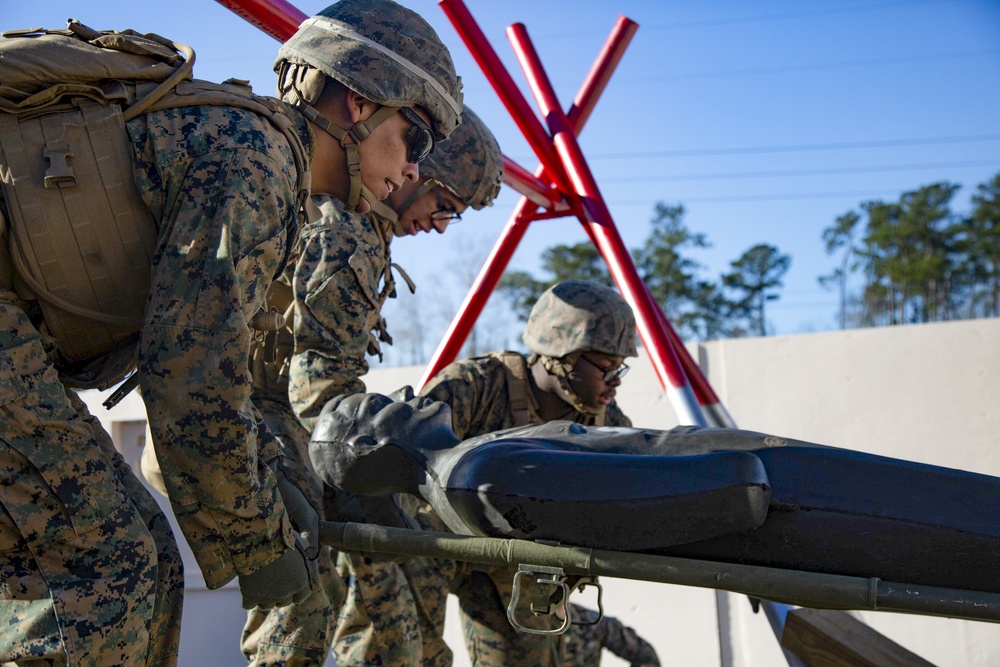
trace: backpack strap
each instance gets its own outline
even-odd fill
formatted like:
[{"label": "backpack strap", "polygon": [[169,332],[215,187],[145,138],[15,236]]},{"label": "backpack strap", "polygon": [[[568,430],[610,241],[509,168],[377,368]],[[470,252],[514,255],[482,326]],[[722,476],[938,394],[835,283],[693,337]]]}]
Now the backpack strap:
[{"label": "backpack strap", "polygon": [[514,426],[523,426],[533,423],[531,406],[529,395],[528,367],[525,359],[520,353],[512,351],[504,351],[491,356],[497,357],[503,364],[507,377],[507,386],[511,412],[514,418]]}]

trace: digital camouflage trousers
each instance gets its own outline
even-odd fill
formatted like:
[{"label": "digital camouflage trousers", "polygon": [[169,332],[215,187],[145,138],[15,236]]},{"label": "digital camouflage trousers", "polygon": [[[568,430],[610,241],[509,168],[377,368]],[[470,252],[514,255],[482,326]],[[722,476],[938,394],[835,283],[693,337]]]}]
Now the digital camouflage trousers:
[{"label": "digital camouflage trousers", "polygon": [[43,345],[43,337],[17,305],[12,293],[0,288],[0,629],[0,663],[103,666],[176,665],[183,595],[183,570],[180,555],[165,516],[114,447],[111,439],[74,392],[63,387]]}]

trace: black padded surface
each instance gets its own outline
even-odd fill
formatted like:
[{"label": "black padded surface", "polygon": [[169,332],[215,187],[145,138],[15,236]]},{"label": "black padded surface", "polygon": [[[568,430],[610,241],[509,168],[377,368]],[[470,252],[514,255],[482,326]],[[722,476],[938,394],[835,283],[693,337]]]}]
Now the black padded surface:
[{"label": "black padded surface", "polygon": [[760,526],[766,515],[769,497],[767,476],[758,457],[746,452],[724,452],[693,456],[662,457],[539,449],[539,441],[504,440],[500,445],[477,449],[475,457],[467,457],[452,470],[446,486],[452,507],[463,520],[489,536],[556,540],[564,543],[619,550],[662,548]]},{"label": "black padded surface", "polygon": [[890,581],[1000,593],[1000,479],[982,475],[833,448],[786,447],[755,451],[765,465],[772,486],[770,511],[764,524],[756,529],[656,552],[715,560],[857,576],[876,577]]}]

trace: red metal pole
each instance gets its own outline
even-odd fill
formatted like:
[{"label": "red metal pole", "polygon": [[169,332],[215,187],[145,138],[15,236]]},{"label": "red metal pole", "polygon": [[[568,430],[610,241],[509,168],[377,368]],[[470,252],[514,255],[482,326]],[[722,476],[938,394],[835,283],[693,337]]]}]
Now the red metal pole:
[{"label": "red metal pole", "polygon": [[285,0],[216,0],[221,4],[263,31],[281,42],[285,42],[297,31],[298,27],[308,16]]},{"label": "red metal pole", "polygon": [[659,314],[661,323],[673,348],[676,352],[683,369],[692,386],[695,395],[710,425],[725,428],[736,428],[735,422],[717,396],[701,369],[688,352],[679,336],[659,306],[656,310]]},{"label": "red metal pole", "polygon": [[[633,21],[624,16],[620,16],[607,39],[579,90],[573,104],[567,112],[567,116],[577,136],[582,132],[588,119],[639,26]],[[544,165],[540,165],[534,172],[541,182],[548,183],[552,182]]]},{"label": "red metal pole", "polygon": [[565,194],[572,193],[570,182],[553,149],[549,136],[509,74],[462,0],[439,0],[439,4],[491,84],[519,128],[559,189]]},{"label": "red metal pole", "polygon": [[597,244],[617,285],[636,312],[640,334],[650,354],[654,368],[681,423],[707,426],[707,422],[677,357],[660,323],[659,309],[640,280],[576,140],[575,134],[557,99],[523,24],[514,24],[508,28],[508,35],[542,112],[548,123],[555,148],[573,183],[575,192],[580,195],[583,208]]},{"label": "red metal pole", "polygon": [[631,40],[639,27],[637,23],[624,16],[619,16],[610,34],[577,94],[573,104],[566,114],[572,127],[578,136],[586,123],[598,99],[603,92]]},{"label": "red metal pole", "polygon": [[[678,357],[681,365],[691,385],[700,406],[711,426],[730,428],[736,428],[735,422],[720,401],[698,365],[690,355],[679,336],[660,307],[656,309],[661,324],[671,345]],[[597,241],[590,226],[581,221],[582,226],[592,242],[597,247]],[[642,283],[644,287],[648,290],[648,286]],[[652,294],[648,293],[651,300]]]},{"label": "red metal pole", "polygon": [[559,192],[550,187],[548,182],[543,181],[504,154],[503,159],[504,170],[503,177],[504,183],[530,200],[535,204],[554,212],[569,210],[569,206],[564,200]]},{"label": "red metal pole", "polygon": [[[456,357],[525,232],[530,221],[527,217],[535,203],[528,199],[522,197],[507,226],[484,265],[440,344],[428,364],[417,390]],[[636,30],[638,25],[624,17],[620,16],[580,90],[570,111],[576,133],[582,132],[585,124]],[[543,164],[535,170],[540,183],[551,183],[548,173]],[[460,18],[474,22],[469,12],[448,14],[453,23]],[[493,266],[494,261],[502,262],[501,266]]]},{"label": "red metal pole", "polygon": [[530,200],[523,198],[504,229],[458,311],[449,328],[427,366],[416,388],[417,392],[445,366],[453,361],[456,357],[503,274],[512,256],[528,228],[530,221],[527,214],[534,205]]}]

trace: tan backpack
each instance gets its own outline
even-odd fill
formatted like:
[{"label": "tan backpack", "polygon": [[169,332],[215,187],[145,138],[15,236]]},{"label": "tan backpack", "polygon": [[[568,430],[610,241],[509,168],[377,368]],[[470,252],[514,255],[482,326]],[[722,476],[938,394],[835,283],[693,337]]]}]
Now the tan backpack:
[{"label": "tan backpack", "polygon": [[303,146],[277,100],[254,96],[246,82],[231,80],[219,85],[191,79],[195,53],[188,47],[152,34],[141,35],[133,31],[97,32],[71,19],[66,30],[5,31],[0,39],[0,207],[9,218],[0,241],[0,259],[9,256],[13,267],[0,267],[0,276],[24,301],[36,304],[48,333],[57,340],[56,366],[65,383],[82,388],[104,388],[120,381],[134,365],[134,350],[150,286],[152,257],[156,249],[157,227],[135,184],[132,170],[134,157],[124,122],[143,113],[176,106],[212,104],[248,108],[269,119],[287,138],[297,161],[300,205],[308,195],[308,166]]}]

